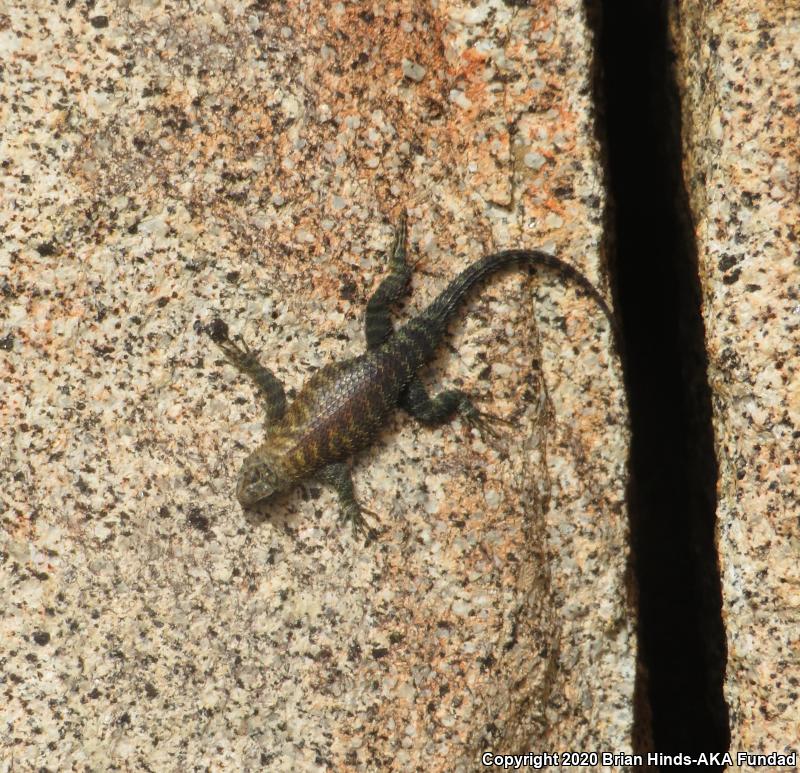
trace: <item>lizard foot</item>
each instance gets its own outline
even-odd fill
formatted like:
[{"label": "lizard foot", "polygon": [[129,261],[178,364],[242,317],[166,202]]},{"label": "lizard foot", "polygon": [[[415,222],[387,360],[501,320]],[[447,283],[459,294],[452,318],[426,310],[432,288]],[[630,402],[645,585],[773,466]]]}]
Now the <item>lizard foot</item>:
[{"label": "lizard foot", "polygon": [[377,531],[367,520],[364,516],[369,516],[372,520],[377,520],[377,514],[370,510],[360,505],[356,502],[351,502],[341,512],[341,520],[346,523],[350,523],[355,537],[364,536],[366,545],[377,538]]},{"label": "lizard foot", "polygon": [[479,411],[473,404],[469,403],[463,407],[460,412],[462,417],[469,426],[476,428],[482,440],[486,441],[487,435],[494,439],[500,439],[500,434],[495,425],[500,424],[511,426],[514,424],[509,420],[491,413]]},{"label": "lizard foot", "polygon": [[241,334],[230,337],[228,326],[223,320],[216,318],[206,327],[206,331],[213,342],[218,346],[229,361],[237,367],[241,364],[255,361],[254,355]]}]

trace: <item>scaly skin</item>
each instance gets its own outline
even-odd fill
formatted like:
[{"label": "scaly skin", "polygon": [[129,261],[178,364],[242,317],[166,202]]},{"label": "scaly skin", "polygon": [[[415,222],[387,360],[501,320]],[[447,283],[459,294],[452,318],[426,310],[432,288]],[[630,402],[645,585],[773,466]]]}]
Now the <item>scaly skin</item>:
[{"label": "scaly skin", "polygon": [[403,216],[390,255],[390,271],[368,303],[366,317],[367,353],[347,360],[329,364],[314,374],[287,408],[282,385],[243,343],[238,344],[229,338],[226,324],[216,319],[209,328],[210,335],[235,367],[253,379],[261,394],[268,422],[265,440],[242,464],[237,487],[237,498],[243,507],[250,507],[312,476],[335,487],[339,497],[341,514],[356,530],[364,528],[363,509],[355,498],[349,470],[344,461],[370,443],[398,405],[428,425],[439,424],[458,413],[482,430],[490,430],[487,420],[493,418],[478,412],[463,392],[450,389],[430,399],[416,374],[433,357],[450,320],[469,291],[485,277],[512,263],[525,263],[554,270],[577,284],[595,300],[615,328],[610,309],[596,288],[577,269],[541,251],[507,250],[484,257],[459,274],[427,308],[395,333],[392,329],[388,307],[404,293],[411,272],[405,261],[406,224]]}]

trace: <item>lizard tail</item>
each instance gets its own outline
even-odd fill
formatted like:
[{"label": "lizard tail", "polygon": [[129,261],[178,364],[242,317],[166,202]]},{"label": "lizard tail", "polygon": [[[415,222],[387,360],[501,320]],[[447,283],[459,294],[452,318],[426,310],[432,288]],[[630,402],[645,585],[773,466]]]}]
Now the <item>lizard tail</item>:
[{"label": "lizard tail", "polygon": [[487,276],[512,263],[525,263],[538,268],[542,267],[552,270],[571,281],[586,292],[598,305],[610,322],[615,338],[618,332],[616,321],[606,301],[594,285],[575,267],[553,256],[538,250],[512,249],[490,254],[477,261],[467,268],[452,281],[421,315],[437,327],[444,327],[472,288]]}]

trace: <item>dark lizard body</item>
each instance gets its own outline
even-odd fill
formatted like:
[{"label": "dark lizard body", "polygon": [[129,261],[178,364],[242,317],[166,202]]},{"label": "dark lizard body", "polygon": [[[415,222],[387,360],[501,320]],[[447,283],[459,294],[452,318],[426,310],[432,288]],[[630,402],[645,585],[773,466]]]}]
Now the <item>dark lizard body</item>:
[{"label": "dark lizard body", "polygon": [[323,367],[309,379],[288,408],[282,385],[270,371],[261,365],[251,351],[229,339],[226,325],[217,319],[210,327],[210,335],[235,367],[252,378],[261,392],[267,417],[266,440],[244,461],[238,478],[237,497],[244,508],[252,506],[312,476],[333,486],[339,495],[341,515],[356,528],[363,527],[362,509],[354,496],[351,475],[344,461],[371,442],[396,407],[400,406],[427,425],[441,424],[458,412],[469,422],[485,430],[487,416],[478,411],[461,390],[447,390],[431,399],[418,377],[419,370],[433,358],[449,322],[470,289],[487,276],[512,263],[521,262],[551,269],[575,282],[595,300],[613,325],[612,313],[596,288],[577,269],[544,252],[527,250],[505,250],[484,257],[461,272],[427,308],[397,331],[393,331],[388,307],[404,293],[411,273],[405,259],[406,225],[403,216],[390,255],[390,272],[368,302],[366,314],[367,351],[362,355]]}]

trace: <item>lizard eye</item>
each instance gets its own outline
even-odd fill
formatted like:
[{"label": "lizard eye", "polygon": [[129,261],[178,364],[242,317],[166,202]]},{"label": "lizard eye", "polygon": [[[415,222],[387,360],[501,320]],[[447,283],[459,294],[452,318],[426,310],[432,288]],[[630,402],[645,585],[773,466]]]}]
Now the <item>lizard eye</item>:
[{"label": "lizard eye", "polygon": [[261,459],[251,456],[244,462],[240,471],[237,486],[237,499],[243,507],[251,506],[273,494],[277,487],[277,477],[267,462]]}]

